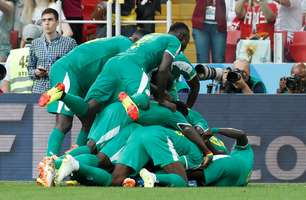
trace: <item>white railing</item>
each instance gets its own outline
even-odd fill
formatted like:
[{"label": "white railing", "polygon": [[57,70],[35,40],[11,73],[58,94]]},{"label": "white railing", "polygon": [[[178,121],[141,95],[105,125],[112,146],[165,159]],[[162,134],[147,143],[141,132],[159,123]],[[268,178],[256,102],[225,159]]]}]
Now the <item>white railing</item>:
[{"label": "white railing", "polygon": [[[166,19],[164,20],[121,20],[121,10],[119,0],[115,0],[115,35],[120,35],[121,33],[121,24],[166,24],[167,30],[168,31],[172,23],[172,2],[171,0],[167,0],[166,7]],[[68,23],[89,24],[106,24],[107,36],[107,37],[111,37],[112,35],[112,1],[108,1],[107,4],[107,9],[106,20],[62,20],[61,23],[63,22]]]}]

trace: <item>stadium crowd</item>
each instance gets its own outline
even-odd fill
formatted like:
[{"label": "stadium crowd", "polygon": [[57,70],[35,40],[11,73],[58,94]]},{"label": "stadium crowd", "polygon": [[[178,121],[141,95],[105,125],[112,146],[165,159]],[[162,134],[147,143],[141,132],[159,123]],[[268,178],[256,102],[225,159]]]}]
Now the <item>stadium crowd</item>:
[{"label": "stadium crowd", "polygon": [[[139,30],[136,25],[122,26],[123,35],[106,38],[98,38],[84,43],[80,24],[59,23],[65,19],[82,19],[81,1],[37,1],[24,1],[0,0],[0,9],[3,14],[0,19],[1,45],[1,58],[5,65],[6,70],[1,66],[2,91],[8,92],[41,94],[39,101],[40,107],[47,107],[48,112],[56,115],[55,125],[50,134],[46,155],[38,165],[39,175],[36,183],[47,187],[71,184],[132,187],[137,186],[151,187],[164,186],[182,187],[193,184],[201,186],[247,186],[255,159],[245,131],[232,128],[211,128],[201,114],[192,108],[198,96],[201,80],[213,79],[220,82],[220,89],[217,93],[265,93],[265,86],[260,80],[256,80],[250,73],[250,63],[253,55],[248,57],[238,56],[232,66],[226,69],[214,68],[201,64],[193,67],[184,53],[190,39],[190,31],[187,25],[181,22],[173,23],[168,33],[154,33],[154,26],[144,26]],[[277,31],[286,31],[289,39],[293,37],[290,33],[303,29],[303,20],[302,0],[276,0],[272,2],[265,0],[239,0],[235,2],[218,0],[197,0],[192,18],[192,34],[195,41],[198,63],[225,62],[226,37],[229,30],[238,29],[241,33],[241,39],[268,39],[268,45],[274,46],[273,34]],[[139,19],[154,19],[155,11],[160,9],[160,1],[127,1],[122,5],[123,17],[135,17]],[[302,63],[293,65],[291,76],[281,79],[279,93],[303,93],[305,88],[306,66]],[[65,136],[71,129],[74,114],[80,119],[82,126],[75,144],[63,155],[59,154]],[[23,27],[20,31],[20,48],[10,50],[9,35],[13,22],[13,16],[20,14],[15,19],[15,23]],[[181,75],[185,80],[189,88],[186,102],[180,101],[178,93],[182,87],[179,82]],[[236,140],[232,150],[228,150],[218,135],[222,135]],[[93,12],[96,20],[105,15],[103,2],[99,2]],[[227,22],[230,11],[235,13],[232,24]],[[99,27],[101,35],[103,35],[103,27]],[[152,12],[146,13],[149,6]]]}]

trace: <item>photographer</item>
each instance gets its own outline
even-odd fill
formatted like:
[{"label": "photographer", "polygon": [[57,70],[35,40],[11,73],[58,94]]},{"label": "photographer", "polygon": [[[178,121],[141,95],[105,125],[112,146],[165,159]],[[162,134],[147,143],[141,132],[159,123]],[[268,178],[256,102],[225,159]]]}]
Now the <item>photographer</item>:
[{"label": "photographer", "polygon": [[250,75],[250,70],[249,63],[247,60],[241,59],[237,59],[233,64],[233,68],[224,70],[223,74],[222,85],[220,89],[220,93],[242,93],[247,94],[262,93],[266,93],[266,89],[262,81],[256,79]]},{"label": "photographer", "polygon": [[266,93],[266,89],[263,83],[250,75],[250,71],[249,62],[243,59],[238,59],[233,63],[233,67],[224,69],[220,68],[215,68],[204,66],[200,64],[195,67],[195,69],[200,80],[212,80],[220,82],[220,90],[216,93],[242,93],[246,94],[261,93]]},{"label": "photographer", "polygon": [[291,76],[289,77],[282,77],[280,80],[279,85],[279,89],[277,89],[277,92],[278,94],[283,93],[304,93],[306,92],[305,87],[306,89],[306,65],[302,63],[297,63],[293,65],[291,69]]}]

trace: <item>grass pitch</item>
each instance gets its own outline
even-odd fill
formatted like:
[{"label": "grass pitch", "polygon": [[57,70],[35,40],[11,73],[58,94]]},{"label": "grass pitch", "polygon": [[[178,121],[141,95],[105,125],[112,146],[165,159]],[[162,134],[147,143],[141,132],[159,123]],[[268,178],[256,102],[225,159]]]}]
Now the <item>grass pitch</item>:
[{"label": "grass pitch", "polygon": [[239,199],[248,200],[266,200],[306,200],[306,183],[300,184],[250,184],[246,187],[225,187],[219,188],[215,187],[187,188],[140,188],[90,187],[76,186],[78,187],[63,187],[45,188],[37,186],[34,182],[14,182],[2,181],[0,184],[0,200],[47,200],[51,199],[60,200],[118,200],[127,200],[131,199],[136,200],[166,200],[173,199],[177,200],[181,199],[192,200],[202,200],[206,199],[211,200],[235,200]]}]

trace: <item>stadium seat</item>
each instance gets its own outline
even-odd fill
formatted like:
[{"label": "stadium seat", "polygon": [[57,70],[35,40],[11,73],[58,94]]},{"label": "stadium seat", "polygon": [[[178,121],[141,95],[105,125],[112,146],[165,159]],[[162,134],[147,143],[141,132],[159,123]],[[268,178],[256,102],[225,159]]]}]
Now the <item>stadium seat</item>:
[{"label": "stadium seat", "polygon": [[[91,20],[91,15],[99,1],[97,0],[82,0],[83,15],[83,19],[86,20]],[[95,38],[96,34],[96,24],[83,24],[83,42],[87,41],[91,39]]]},{"label": "stadium seat", "polygon": [[225,57],[225,62],[227,63],[231,63],[235,61],[236,55],[236,49],[237,43],[240,38],[240,31],[236,30],[232,31],[228,31],[227,34],[226,50]]},{"label": "stadium seat", "polygon": [[305,31],[303,32],[295,32],[294,34],[292,43],[289,46],[290,56],[291,54],[292,59],[296,62],[306,62],[306,33]]},{"label": "stadium seat", "polygon": [[10,34],[10,40],[11,48],[14,49],[18,48],[18,31],[11,31]]}]

